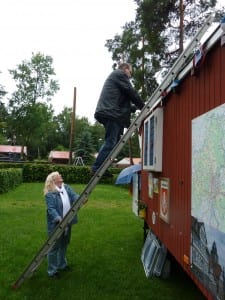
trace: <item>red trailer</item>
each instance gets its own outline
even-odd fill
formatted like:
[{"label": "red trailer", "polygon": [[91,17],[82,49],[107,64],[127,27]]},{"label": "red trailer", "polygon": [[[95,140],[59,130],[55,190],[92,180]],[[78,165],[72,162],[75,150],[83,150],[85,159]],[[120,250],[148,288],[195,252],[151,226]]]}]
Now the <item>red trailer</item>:
[{"label": "red trailer", "polygon": [[[143,249],[142,258],[148,276],[160,274],[160,265],[163,261],[165,250],[171,254],[192,279],[205,296],[209,299],[225,300],[225,141],[225,49],[224,44],[225,34],[222,25],[213,29],[211,34],[205,40],[192,59],[181,70],[178,76],[163,94],[162,100],[146,117],[141,127],[142,147],[142,170],[133,177],[133,210],[136,214],[140,213],[142,207],[146,206],[145,226],[151,233],[148,243]],[[157,253],[154,249],[161,249]]]}]

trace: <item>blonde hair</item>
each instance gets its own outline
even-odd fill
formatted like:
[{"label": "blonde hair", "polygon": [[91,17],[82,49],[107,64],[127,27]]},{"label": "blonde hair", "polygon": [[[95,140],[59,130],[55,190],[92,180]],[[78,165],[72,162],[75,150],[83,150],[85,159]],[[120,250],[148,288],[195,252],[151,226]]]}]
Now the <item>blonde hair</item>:
[{"label": "blonde hair", "polygon": [[51,173],[47,176],[44,187],[44,195],[45,195],[50,191],[56,191],[55,179],[59,176],[60,176],[59,172],[56,171]]}]

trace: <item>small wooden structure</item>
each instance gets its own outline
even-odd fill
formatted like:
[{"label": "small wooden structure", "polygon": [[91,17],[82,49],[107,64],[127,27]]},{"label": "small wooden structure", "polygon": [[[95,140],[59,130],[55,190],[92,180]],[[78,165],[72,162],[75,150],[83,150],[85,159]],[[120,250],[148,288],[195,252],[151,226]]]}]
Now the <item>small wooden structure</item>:
[{"label": "small wooden structure", "polygon": [[[22,146],[18,145],[0,145],[0,161],[20,161],[21,159],[22,150]],[[27,156],[27,149],[26,145],[23,149],[23,155],[26,156]]]},{"label": "small wooden structure", "polygon": [[70,156],[69,158],[69,151],[52,151],[49,153],[48,162],[52,163],[67,164],[68,164]]}]

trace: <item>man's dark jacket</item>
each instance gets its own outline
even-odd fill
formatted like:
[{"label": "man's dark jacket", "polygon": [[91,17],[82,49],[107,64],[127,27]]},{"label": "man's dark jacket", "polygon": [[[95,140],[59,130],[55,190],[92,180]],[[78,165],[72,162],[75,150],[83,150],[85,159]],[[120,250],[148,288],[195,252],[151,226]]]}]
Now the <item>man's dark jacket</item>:
[{"label": "man's dark jacket", "polygon": [[140,97],[131,84],[127,75],[121,70],[117,69],[118,70],[113,71],[106,80],[102,89],[99,100],[97,104],[96,110],[94,115],[95,119],[104,124],[105,120],[109,119],[117,122],[124,127],[128,128],[130,124],[131,113],[133,110],[132,106],[135,105],[135,107],[141,110],[144,104]]}]

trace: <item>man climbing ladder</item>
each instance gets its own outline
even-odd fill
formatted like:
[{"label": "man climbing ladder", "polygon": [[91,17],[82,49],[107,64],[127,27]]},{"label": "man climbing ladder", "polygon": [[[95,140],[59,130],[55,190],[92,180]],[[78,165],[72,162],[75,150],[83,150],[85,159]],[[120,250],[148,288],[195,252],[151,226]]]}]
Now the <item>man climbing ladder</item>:
[{"label": "man climbing ladder", "polygon": [[[92,167],[92,175],[96,172],[102,164],[111,151],[118,142],[120,138],[124,131],[124,128],[128,128],[130,125],[131,112],[135,112],[137,108],[138,109],[142,110],[144,103],[140,97],[131,84],[130,80],[132,73],[132,68],[130,64],[126,63],[123,63],[119,65],[118,69],[114,70],[108,77],[105,82],[96,108],[95,114],[95,118],[101,123],[102,123],[105,129],[105,142],[101,147],[95,162]],[[108,175],[109,177],[110,174],[105,172],[104,176]]]}]

